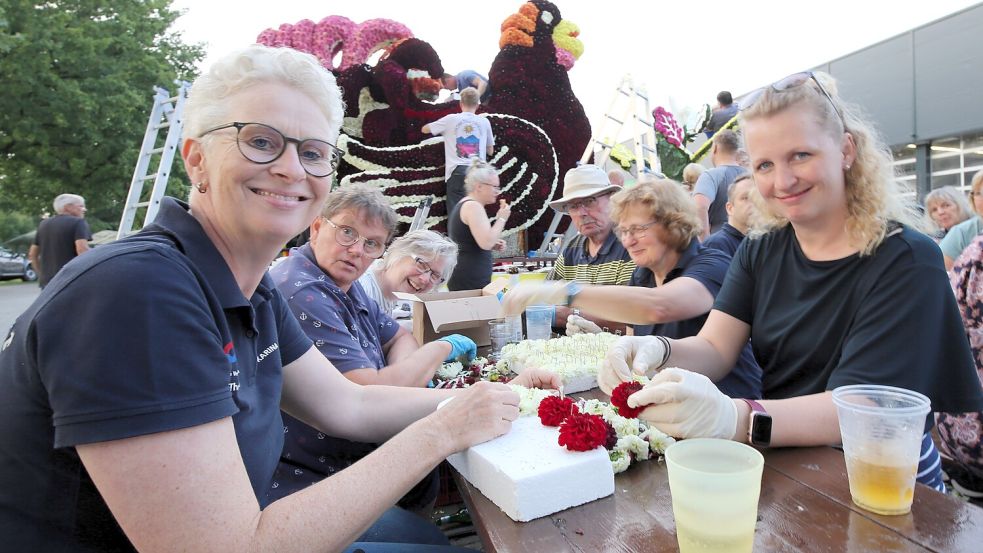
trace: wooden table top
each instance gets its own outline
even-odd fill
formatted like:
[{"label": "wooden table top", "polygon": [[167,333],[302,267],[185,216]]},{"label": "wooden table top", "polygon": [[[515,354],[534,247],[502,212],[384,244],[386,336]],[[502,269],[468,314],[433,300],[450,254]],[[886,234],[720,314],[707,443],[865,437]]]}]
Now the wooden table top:
[{"label": "wooden table top", "polygon": [[[903,516],[881,516],[862,510],[851,502],[843,453],[831,447],[764,449],[765,461],[755,537],[755,552],[873,552],[877,551],[924,552],[983,552],[983,509],[918,484],[911,513]],[[455,478],[487,552],[678,552],[667,474],[663,460],[651,460],[634,464],[616,477],[614,495],[525,523],[516,523],[455,472]]]}]

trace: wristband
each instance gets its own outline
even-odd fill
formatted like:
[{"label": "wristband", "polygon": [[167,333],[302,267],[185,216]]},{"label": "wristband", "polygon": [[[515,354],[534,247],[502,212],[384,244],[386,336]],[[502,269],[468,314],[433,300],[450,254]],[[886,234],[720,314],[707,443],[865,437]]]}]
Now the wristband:
[{"label": "wristband", "polygon": [[667,338],[663,336],[656,336],[662,343],[664,347],[664,356],[661,362],[655,369],[657,371],[663,368],[668,362],[671,355],[671,344]]}]

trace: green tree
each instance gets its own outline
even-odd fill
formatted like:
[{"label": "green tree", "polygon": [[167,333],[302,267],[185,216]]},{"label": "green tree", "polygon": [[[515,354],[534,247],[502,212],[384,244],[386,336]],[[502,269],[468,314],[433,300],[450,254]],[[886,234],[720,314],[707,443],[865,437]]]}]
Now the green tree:
[{"label": "green tree", "polygon": [[[158,85],[175,91],[174,79],[192,80],[203,51],[201,45],[184,45],[179,34],[169,29],[180,13],[170,7],[171,0],[1,0],[0,5],[0,82],[4,83],[0,101],[0,211],[39,214],[49,211],[52,199],[61,192],[83,194],[94,226],[117,225],[151,109],[152,86]],[[167,192],[180,196],[187,194],[188,184],[179,163],[175,163]]]}]

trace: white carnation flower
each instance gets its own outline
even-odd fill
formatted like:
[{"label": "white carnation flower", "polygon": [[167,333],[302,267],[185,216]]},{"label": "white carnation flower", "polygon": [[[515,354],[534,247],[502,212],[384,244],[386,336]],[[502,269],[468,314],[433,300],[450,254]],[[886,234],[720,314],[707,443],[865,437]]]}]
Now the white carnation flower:
[{"label": "white carnation flower", "polygon": [[534,388],[526,388],[522,386],[513,384],[509,384],[512,390],[518,394],[520,399],[519,404],[520,416],[537,415],[540,402],[546,397],[555,393],[550,390],[545,390]]},{"label": "white carnation flower", "polygon": [[649,442],[635,435],[628,435],[618,439],[615,449],[633,453],[636,459],[641,460],[648,459],[650,455]]},{"label": "white carnation flower", "polygon": [[609,457],[611,461],[613,470],[615,474],[625,471],[630,465],[630,456],[623,451],[619,450],[609,452]]},{"label": "white carnation flower", "polygon": [[642,434],[641,437],[647,440],[652,450],[663,455],[665,450],[676,441],[674,438],[662,432],[655,427],[651,427]]},{"label": "white carnation flower", "polygon": [[457,377],[463,369],[463,364],[457,361],[442,364],[436,373],[438,377],[443,380],[449,380]]},{"label": "white carnation flower", "polygon": [[638,419],[628,418],[617,415],[614,415],[613,419],[608,421],[615,430],[619,438],[626,436],[638,436],[640,432]]}]

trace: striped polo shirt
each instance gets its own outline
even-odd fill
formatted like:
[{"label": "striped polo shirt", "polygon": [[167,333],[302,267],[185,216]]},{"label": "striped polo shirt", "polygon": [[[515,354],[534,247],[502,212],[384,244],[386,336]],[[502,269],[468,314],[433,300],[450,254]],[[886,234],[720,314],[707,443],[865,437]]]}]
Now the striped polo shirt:
[{"label": "striped polo shirt", "polygon": [[556,259],[553,269],[549,275],[549,280],[573,280],[588,284],[611,285],[627,285],[636,266],[623,246],[611,231],[595,256],[590,256],[588,250],[588,239],[579,233]]}]

